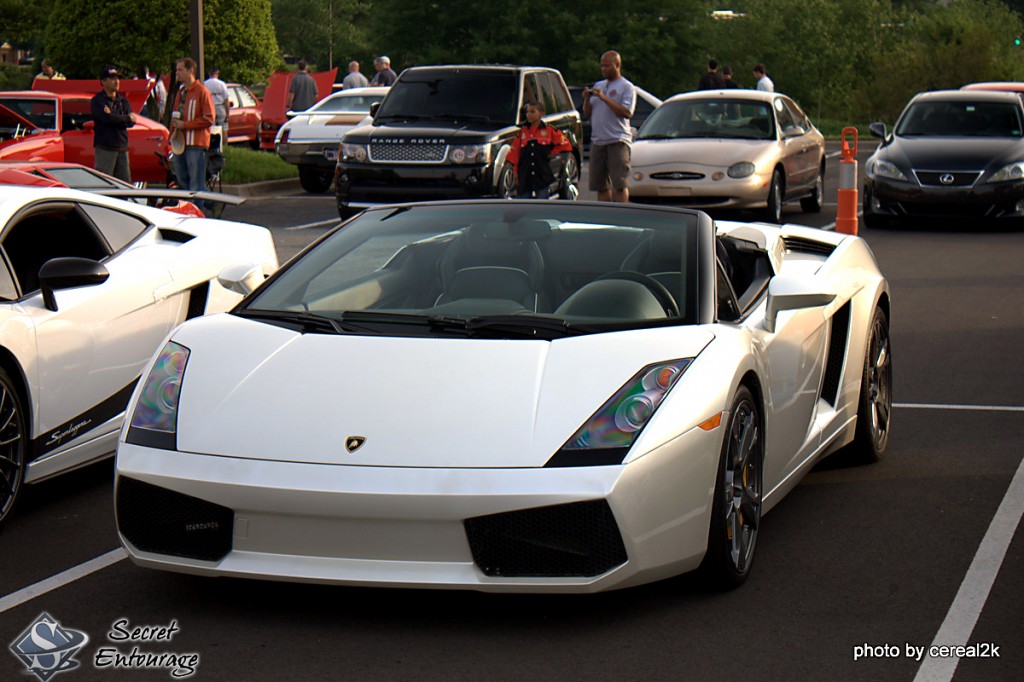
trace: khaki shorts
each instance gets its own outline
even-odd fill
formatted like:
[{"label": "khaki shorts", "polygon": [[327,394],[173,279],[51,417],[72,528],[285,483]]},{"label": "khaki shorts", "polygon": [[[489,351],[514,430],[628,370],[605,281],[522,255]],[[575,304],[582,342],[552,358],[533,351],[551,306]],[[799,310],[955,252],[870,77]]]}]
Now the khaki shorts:
[{"label": "khaki shorts", "polygon": [[617,142],[609,144],[591,144],[589,172],[589,190],[600,192],[608,190],[610,185],[613,190],[623,190],[629,188],[628,177],[631,166],[631,146],[625,142]]}]

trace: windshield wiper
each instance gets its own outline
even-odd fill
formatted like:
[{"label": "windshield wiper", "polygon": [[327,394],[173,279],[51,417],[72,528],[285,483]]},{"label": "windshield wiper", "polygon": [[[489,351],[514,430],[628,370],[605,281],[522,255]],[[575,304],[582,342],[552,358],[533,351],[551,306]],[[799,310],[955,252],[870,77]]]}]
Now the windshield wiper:
[{"label": "windshield wiper", "polygon": [[234,312],[240,316],[249,319],[263,320],[272,324],[278,324],[289,327],[296,327],[303,333],[330,333],[337,334],[360,333],[376,333],[369,329],[334,318],[306,311],[261,310],[257,309],[243,309]]},{"label": "windshield wiper", "polygon": [[592,333],[597,331],[591,328],[572,324],[561,319],[527,315],[491,315],[474,317],[468,319],[437,316],[429,318],[429,326],[436,331],[462,333],[470,337],[494,337],[505,338],[510,337],[549,340]]}]

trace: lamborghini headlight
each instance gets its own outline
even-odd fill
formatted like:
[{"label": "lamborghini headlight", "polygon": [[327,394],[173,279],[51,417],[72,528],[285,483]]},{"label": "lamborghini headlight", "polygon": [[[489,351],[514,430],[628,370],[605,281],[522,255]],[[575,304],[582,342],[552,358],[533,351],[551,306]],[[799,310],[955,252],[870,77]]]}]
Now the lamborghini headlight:
[{"label": "lamborghini headlight", "polygon": [[626,383],[572,436],[545,466],[583,466],[620,464],[641,431],[651,418],[669,391],[691,362],[693,358],[685,358],[648,365]]},{"label": "lamborghini headlight", "polygon": [[165,449],[176,449],[176,437],[178,405],[182,380],[190,352],[188,348],[174,342],[168,342],[157,357],[147,377],[130,422],[126,442]]},{"label": "lamborghini headlight", "polygon": [[888,161],[879,159],[873,162],[868,170],[870,173],[879,177],[897,180],[907,181],[906,175],[894,164]]},{"label": "lamborghini headlight", "polygon": [[449,150],[449,161],[456,164],[487,164],[490,160],[490,144],[483,144],[479,145],[464,145],[452,146]]},{"label": "lamborghini headlight", "polygon": [[1024,162],[1017,162],[1006,165],[991,176],[986,182],[992,183],[996,182],[1019,181],[1024,179]]}]

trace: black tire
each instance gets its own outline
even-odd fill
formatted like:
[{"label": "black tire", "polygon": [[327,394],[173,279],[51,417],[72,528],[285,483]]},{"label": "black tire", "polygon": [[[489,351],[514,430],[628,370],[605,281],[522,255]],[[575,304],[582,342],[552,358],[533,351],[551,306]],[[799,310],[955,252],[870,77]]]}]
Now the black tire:
[{"label": "black tire", "polygon": [[781,216],[782,212],[784,187],[781,173],[777,168],[773,173],[767,197],[767,206],[764,212],[765,221],[775,224],[780,224],[782,220]]},{"label": "black tire", "polygon": [[820,213],[823,207],[824,199],[824,191],[825,167],[823,162],[816,178],[814,189],[811,195],[801,199],[801,207],[803,212],[808,213]]},{"label": "black tire", "polygon": [[320,194],[327,192],[333,183],[334,179],[334,174],[333,170],[325,170],[309,166],[300,166],[298,167],[300,183],[303,189],[309,193]]},{"label": "black tire", "polygon": [[258,136],[254,139],[249,141],[249,147],[254,151],[260,151],[260,141]]},{"label": "black tire", "polygon": [[502,168],[496,190],[498,198],[511,199],[517,197],[517,190],[514,170],[510,164],[505,164]]},{"label": "black tire", "polygon": [[870,463],[879,461],[884,456],[891,425],[892,403],[892,356],[888,322],[885,312],[877,307],[872,318],[862,373],[862,382],[859,396],[855,439],[848,449],[849,456],[853,462]]},{"label": "black tire", "polygon": [[745,581],[752,568],[762,506],[764,445],[761,409],[750,390],[741,384],[732,403],[719,462],[713,498],[707,552],[700,569],[714,586],[723,589],[732,589]]},{"label": "black tire", "polygon": [[0,529],[11,514],[17,502],[24,483],[28,441],[24,410],[17,390],[6,372],[0,368]]}]

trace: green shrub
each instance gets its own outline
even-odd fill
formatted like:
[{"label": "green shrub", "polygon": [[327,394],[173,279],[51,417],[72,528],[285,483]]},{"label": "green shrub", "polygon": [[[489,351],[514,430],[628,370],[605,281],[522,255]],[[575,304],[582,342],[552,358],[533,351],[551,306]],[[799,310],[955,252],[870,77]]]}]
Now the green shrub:
[{"label": "green shrub", "polygon": [[6,63],[0,63],[0,90],[30,90],[34,76],[33,67]]}]

